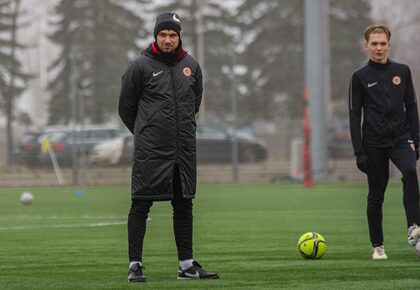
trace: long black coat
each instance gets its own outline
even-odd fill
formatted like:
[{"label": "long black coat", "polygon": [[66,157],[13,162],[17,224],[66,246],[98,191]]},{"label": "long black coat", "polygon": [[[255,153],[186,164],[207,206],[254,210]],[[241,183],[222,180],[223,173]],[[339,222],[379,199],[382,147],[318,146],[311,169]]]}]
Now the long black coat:
[{"label": "long black coat", "polygon": [[130,63],[122,78],[121,92],[119,99],[119,113],[120,117],[129,130],[134,134],[134,146],[132,176],[132,199],[163,200],[173,199],[173,176],[175,163],[179,165],[183,198],[194,198],[196,190],[196,125],[195,114],[198,112],[202,96],[202,74],[200,66],[194,58],[182,50],[173,67],[162,60],[153,44]]}]

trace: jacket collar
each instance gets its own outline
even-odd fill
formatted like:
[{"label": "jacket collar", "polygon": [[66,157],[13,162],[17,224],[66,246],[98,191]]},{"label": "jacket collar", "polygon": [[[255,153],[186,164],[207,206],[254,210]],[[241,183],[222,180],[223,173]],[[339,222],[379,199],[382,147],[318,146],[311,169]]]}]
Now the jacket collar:
[{"label": "jacket collar", "polygon": [[161,51],[158,47],[155,41],[149,45],[149,47],[144,52],[144,54],[157,59],[169,65],[173,65],[177,62],[184,56],[188,53],[182,48],[182,44],[181,41],[175,52],[173,53],[168,54]]},{"label": "jacket collar", "polygon": [[375,62],[370,59],[369,58],[368,64],[370,67],[378,69],[386,69],[392,61],[388,58],[386,63],[381,63]]}]

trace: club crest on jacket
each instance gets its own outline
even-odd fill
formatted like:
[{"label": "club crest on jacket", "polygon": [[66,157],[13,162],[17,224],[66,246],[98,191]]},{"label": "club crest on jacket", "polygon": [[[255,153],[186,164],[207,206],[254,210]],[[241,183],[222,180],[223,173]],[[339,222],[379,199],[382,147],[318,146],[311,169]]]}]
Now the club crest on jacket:
[{"label": "club crest on jacket", "polygon": [[183,70],[183,74],[187,77],[189,77],[190,76],[192,72],[190,68],[189,67],[185,67]]},{"label": "club crest on jacket", "polygon": [[395,85],[399,85],[401,82],[401,78],[398,76],[394,76],[392,80],[392,81],[394,84]]}]

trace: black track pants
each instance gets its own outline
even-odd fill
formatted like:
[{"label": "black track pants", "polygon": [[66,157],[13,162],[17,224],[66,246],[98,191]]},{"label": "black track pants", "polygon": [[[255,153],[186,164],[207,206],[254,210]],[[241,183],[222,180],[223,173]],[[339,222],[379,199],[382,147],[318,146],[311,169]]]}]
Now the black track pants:
[{"label": "black track pants", "polygon": [[405,143],[393,148],[364,148],[369,159],[370,165],[367,175],[368,179],[369,189],[367,204],[367,213],[370,237],[371,242],[373,246],[378,246],[382,245],[384,240],[383,236],[382,221],[382,205],[384,201],[384,195],[387,185],[389,177],[389,158],[392,161],[402,174],[403,192],[403,202],[406,215],[407,227],[414,223],[419,224],[420,220],[419,193],[419,188],[416,167],[416,156],[414,150],[412,150],[408,143]]},{"label": "black track pants", "polygon": [[[176,166],[174,172],[174,177],[173,184],[175,197],[171,202],[173,209],[173,227],[179,260],[185,260],[193,258],[192,244],[193,218],[192,214],[193,204],[191,199],[186,199],[182,197],[178,166]],[[129,261],[142,261],[143,243],[146,230],[146,222],[150,208],[153,204],[153,201],[143,200],[132,200],[131,208],[128,218],[128,231],[129,253]]]}]

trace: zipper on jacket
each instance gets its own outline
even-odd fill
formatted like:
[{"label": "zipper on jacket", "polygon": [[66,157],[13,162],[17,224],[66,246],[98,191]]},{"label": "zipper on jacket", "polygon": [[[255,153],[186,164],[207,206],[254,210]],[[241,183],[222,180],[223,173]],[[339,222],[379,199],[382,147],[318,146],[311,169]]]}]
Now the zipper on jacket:
[{"label": "zipper on jacket", "polygon": [[176,156],[175,163],[178,163],[179,159],[179,137],[180,133],[179,126],[179,119],[178,106],[178,102],[175,85],[174,78],[173,70],[173,66],[170,67],[171,75],[171,81],[173,90],[174,100],[175,109],[176,129]]},{"label": "zipper on jacket", "polygon": [[395,134],[394,129],[395,131],[394,126],[392,120],[392,102],[391,97],[389,93],[389,89],[387,81],[387,73],[383,72],[381,72],[382,80],[384,85],[384,89],[386,96],[386,100],[387,108],[385,114],[385,116],[389,116],[390,120],[388,124],[388,127],[390,131],[389,133],[391,138],[393,139]]},{"label": "zipper on jacket", "polygon": [[389,89],[387,81],[387,74],[385,72],[381,72],[382,81],[384,85],[384,89],[386,96],[387,111],[390,112],[392,111],[392,106],[391,97],[389,93]]}]

